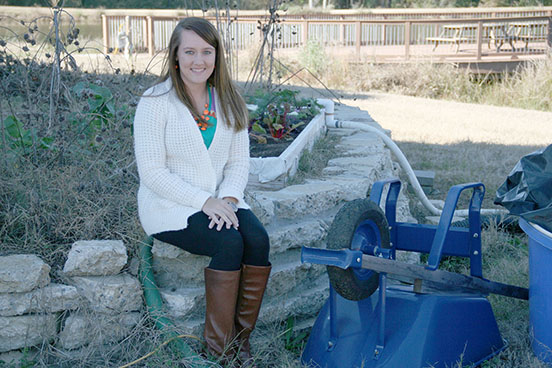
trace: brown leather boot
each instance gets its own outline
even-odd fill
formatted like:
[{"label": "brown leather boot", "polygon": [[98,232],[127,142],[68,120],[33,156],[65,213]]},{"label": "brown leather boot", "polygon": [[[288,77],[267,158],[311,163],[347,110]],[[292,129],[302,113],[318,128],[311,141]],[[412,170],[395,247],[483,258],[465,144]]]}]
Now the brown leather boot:
[{"label": "brown leather boot", "polygon": [[234,323],[236,308],[236,304],[241,271],[224,271],[204,268],[205,282],[205,293],[206,305],[204,337],[209,353],[217,357],[221,357],[224,364],[232,360],[233,350],[230,345],[235,336],[235,327]]},{"label": "brown leather boot", "polygon": [[235,322],[237,337],[237,341],[239,345],[238,359],[242,362],[242,367],[255,367],[252,357],[250,349],[249,337],[255,326],[259,313],[264,293],[272,266],[253,266],[244,264],[242,268],[241,278],[239,287],[238,300],[236,308]]}]

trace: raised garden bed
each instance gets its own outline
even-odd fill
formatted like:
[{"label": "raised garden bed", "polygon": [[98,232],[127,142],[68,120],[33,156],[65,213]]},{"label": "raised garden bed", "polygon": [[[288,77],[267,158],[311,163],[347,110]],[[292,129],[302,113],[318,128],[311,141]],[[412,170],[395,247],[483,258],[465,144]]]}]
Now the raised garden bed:
[{"label": "raised garden bed", "polygon": [[[331,109],[333,112],[333,102],[330,100],[319,99],[318,102],[325,107],[313,118],[294,133],[293,138],[286,141],[274,142],[268,142],[264,144],[259,144],[252,141],[252,149],[250,173],[250,182],[266,183],[293,176],[297,170],[301,153],[306,149],[310,150],[315,142],[326,130],[325,120],[326,110]],[[258,155],[258,152],[268,153],[267,156]],[[254,157],[256,152],[259,157]],[[272,155],[275,151],[278,154]]]}]

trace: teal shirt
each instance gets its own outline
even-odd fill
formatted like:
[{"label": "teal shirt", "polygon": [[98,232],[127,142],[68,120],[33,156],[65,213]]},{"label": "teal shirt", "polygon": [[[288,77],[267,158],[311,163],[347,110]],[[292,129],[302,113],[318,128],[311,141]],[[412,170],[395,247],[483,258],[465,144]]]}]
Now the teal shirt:
[{"label": "teal shirt", "polygon": [[208,149],[211,144],[215,134],[217,122],[216,114],[216,110],[213,105],[212,88],[208,85],[209,104],[208,109],[211,112],[215,112],[214,114],[210,114],[208,122],[209,124],[206,130],[200,130],[205,144]]}]

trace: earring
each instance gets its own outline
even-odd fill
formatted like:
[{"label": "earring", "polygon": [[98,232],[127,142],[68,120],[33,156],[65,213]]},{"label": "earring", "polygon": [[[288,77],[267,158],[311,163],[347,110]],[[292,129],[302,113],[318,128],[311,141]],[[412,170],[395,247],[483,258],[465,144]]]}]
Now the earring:
[{"label": "earring", "polygon": [[178,69],[178,65],[176,64],[174,68],[177,69]]}]

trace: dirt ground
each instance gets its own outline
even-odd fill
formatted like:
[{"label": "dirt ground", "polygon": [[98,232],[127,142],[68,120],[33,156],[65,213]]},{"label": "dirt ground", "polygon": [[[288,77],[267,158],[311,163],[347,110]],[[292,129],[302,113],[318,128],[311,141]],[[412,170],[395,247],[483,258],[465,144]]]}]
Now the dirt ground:
[{"label": "dirt ground", "polygon": [[506,107],[483,105],[379,93],[355,93],[356,100],[349,98],[341,100],[345,104],[358,107],[369,112],[373,119],[385,128],[391,130],[393,139],[397,141],[407,141],[432,144],[452,144],[467,141],[475,143],[485,143],[507,145],[530,146],[546,146],[552,143],[552,112],[545,112]]}]

